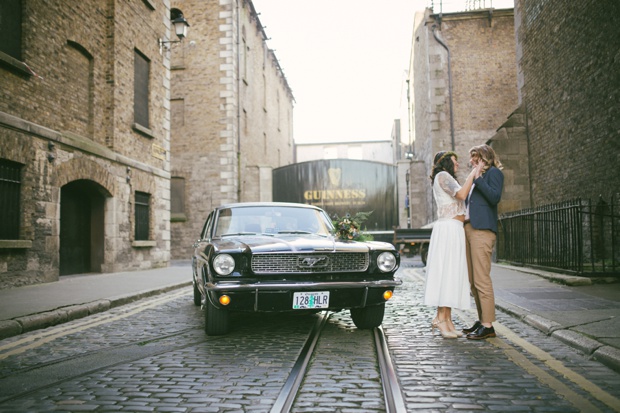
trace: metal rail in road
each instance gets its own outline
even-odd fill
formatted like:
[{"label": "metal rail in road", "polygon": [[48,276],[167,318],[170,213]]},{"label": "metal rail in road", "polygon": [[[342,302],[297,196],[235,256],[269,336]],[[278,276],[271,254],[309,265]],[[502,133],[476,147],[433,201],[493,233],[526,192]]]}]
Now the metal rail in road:
[{"label": "metal rail in road", "polygon": [[[314,325],[294,366],[290,374],[270,412],[273,413],[288,413],[292,407],[308,368],[310,360],[313,354],[321,332],[330,316],[330,313],[324,312]],[[373,329],[374,339],[384,395],[385,405],[387,413],[402,413],[406,412],[406,407],[397,376],[392,363],[384,333],[381,327]]]}]

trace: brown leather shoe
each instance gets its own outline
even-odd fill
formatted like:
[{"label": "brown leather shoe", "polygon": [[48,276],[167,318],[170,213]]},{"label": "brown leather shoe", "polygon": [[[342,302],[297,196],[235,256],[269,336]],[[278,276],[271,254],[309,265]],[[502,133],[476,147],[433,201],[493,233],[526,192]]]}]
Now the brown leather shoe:
[{"label": "brown leather shoe", "polygon": [[469,339],[479,340],[489,338],[496,337],[496,334],[494,329],[493,326],[492,326],[488,328],[481,325],[478,329],[471,333],[467,334],[466,338]]},{"label": "brown leather shoe", "polygon": [[480,321],[478,319],[471,328],[463,328],[462,331],[463,333],[468,334],[473,332],[479,328],[482,325]]}]

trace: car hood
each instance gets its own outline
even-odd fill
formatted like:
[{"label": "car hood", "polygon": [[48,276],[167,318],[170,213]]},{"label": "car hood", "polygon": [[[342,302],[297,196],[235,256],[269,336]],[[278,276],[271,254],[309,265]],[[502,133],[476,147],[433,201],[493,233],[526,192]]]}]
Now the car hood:
[{"label": "car hood", "polygon": [[299,236],[295,235],[279,236],[267,236],[258,235],[254,236],[246,236],[230,238],[224,238],[213,242],[214,246],[221,252],[232,252],[249,251],[253,253],[292,252],[368,252],[373,249],[392,247],[388,244],[375,242],[366,243],[360,242],[351,242],[339,241],[332,237],[323,237],[316,235],[309,235]]}]

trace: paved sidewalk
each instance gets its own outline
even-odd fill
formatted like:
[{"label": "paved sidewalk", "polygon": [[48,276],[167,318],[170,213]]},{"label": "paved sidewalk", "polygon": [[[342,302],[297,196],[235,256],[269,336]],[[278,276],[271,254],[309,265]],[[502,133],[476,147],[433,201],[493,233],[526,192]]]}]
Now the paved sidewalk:
[{"label": "paved sidewalk", "polygon": [[[620,282],[608,283],[592,283],[590,279],[503,265],[493,265],[492,272],[497,308],[546,333],[554,336],[615,370],[620,372]],[[51,326],[100,312],[146,297],[191,285],[191,269],[189,261],[179,261],[166,268],[131,272],[64,276],[57,282],[0,290],[0,339]],[[424,267],[409,268],[424,276]],[[403,258],[403,268],[407,267],[408,258]],[[620,281],[616,278],[607,281]]]},{"label": "paved sidewalk", "polygon": [[557,338],[615,370],[620,372],[620,278],[599,278],[594,284],[591,279],[584,277],[569,276],[530,269],[503,265],[493,265],[491,274],[493,279],[497,308],[552,336]]},{"label": "paved sidewalk", "polygon": [[150,296],[192,285],[191,265],[189,261],[174,262],[168,267],[149,270],[113,273],[64,276],[56,282],[0,290],[0,339],[55,325],[104,311]]}]

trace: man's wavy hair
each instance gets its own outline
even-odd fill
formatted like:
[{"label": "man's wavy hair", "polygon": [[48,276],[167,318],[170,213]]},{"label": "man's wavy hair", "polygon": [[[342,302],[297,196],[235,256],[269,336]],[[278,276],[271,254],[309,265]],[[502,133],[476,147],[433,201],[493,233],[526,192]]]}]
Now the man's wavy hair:
[{"label": "man's wavy hair", "polygon": [[454,164],[452,160],[453,155],[458,160],[458,155],[451,151],[439,151],[434,158],[434,162],[432,170],[430,177],[432,183],[434,183],[435,176],[440,172],[444,171],[448,172],[456,181],[455,171],[454,168]]},{"label": "man's wavy hair", "polygon": [[499,159],[492,147],[485,144],[472,147],[469,151],[471,157],[480,159],[484,165],[482,171],[483,174],[491,167],[493,166],[501,170],[503,167]]}]

